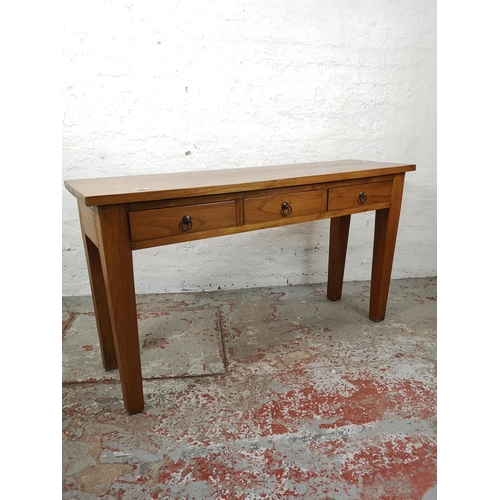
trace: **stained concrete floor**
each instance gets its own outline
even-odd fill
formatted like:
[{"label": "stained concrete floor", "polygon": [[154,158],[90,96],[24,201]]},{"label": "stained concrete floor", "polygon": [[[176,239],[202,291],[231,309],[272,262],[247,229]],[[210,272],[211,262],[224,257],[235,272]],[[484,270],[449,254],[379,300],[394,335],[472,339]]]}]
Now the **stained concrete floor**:
[{"label": "stained concrete floor", "polygon": [[117,373],[102,370],[91,297],[63,298],[63,408],[62,499],[284,499],[432,500],[436,498],[436,330],[437,279],[400,279],[392,282],[386,318],[378,324],[368,320],[369,282],[346,282],[341,302],[327,301],[324,284],[246,290],[138,296],[138,315],[145,397],[145,412],[130,417],[124,410]]}]

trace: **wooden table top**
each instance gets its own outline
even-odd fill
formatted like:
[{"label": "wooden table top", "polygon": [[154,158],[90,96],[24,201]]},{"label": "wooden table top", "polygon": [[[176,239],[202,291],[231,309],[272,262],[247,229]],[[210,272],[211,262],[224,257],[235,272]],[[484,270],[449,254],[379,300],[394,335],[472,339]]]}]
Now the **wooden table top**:
[{"label": "wooden table top", "polygon": [[314,183],[331,182],[395,174],[415,170],[415,164],[393,163],[386,163],[357,160],[339,160],[322,162],[258,167],[209,170],[143,175],[66,180],[65,187],[76,197],[81,200],[88,206],[98,206],[171,199],[205,195],[222,194],[273,188],[305,185]]}]

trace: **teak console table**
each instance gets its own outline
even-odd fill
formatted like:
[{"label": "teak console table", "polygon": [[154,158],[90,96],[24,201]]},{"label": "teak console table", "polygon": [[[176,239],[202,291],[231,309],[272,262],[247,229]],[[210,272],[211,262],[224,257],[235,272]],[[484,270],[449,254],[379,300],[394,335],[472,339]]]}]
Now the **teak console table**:
[{"label": "teak console table", "polygon": [[129,414],[141,412],[144,408],[132,251],[157,246],[329,218],[330,222],[330,237],[328,265],[327,297],[333,301],[340,300],[341,296],[351,214],[376,210],[369,315],[370,319],[377,322],[384,319],[389,289],[403,190],[405,172],[416,170],[416,165],[346,160],[314,163],[135,176],[72,180],[65,181],[66,188],[77,198],[81,228],[87,261],[103,364],[106,370],[119,369],[125,407]]}]

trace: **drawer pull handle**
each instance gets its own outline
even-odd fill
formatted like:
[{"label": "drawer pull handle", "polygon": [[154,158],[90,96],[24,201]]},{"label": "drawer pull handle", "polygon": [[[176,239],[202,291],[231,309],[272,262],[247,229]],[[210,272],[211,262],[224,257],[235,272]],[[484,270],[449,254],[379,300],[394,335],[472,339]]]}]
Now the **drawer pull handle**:
[{"label": "drawer pull handle", "polygon": [[189,231],[192,227],[192,221],[190,216],[188,215],[184,215],[181,222],[180,222],[179,226],[182,232],[183,231]]},{"label": "drawer pull handle", "polygon": [[292,212],[292,208],[287,202],[283,202],[281,206],[281,215],[284,217],[289,216]]},{"label": "drawer pull handle", "polygon": [[360,191],[359,194],[358,198],[358,202],[360,205],[364,204],[367,200],[367,195],[363,192],[365,191]]}]

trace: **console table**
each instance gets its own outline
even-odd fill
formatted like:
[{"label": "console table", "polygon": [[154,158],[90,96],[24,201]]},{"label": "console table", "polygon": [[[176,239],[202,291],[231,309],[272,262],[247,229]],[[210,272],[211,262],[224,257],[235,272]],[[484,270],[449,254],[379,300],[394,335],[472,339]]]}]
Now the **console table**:
[{"label": "console table", "polygon": [[327,298],[335,302],[341,298],[346,253],[351,214],[376,210],[369,313],[369,318],[377,322],[384,319],[389,289],[403,190],[405,173],[416,169],[416,165],[350,160],[327,162],[120,177],[67,180],[64,185],[77,199],[103,364],[107,371],[118,368],[126,411],[130,414],[141,412],[144,408],[132,251],[157,246],[329,218],[330,226],[327,290]]}]

